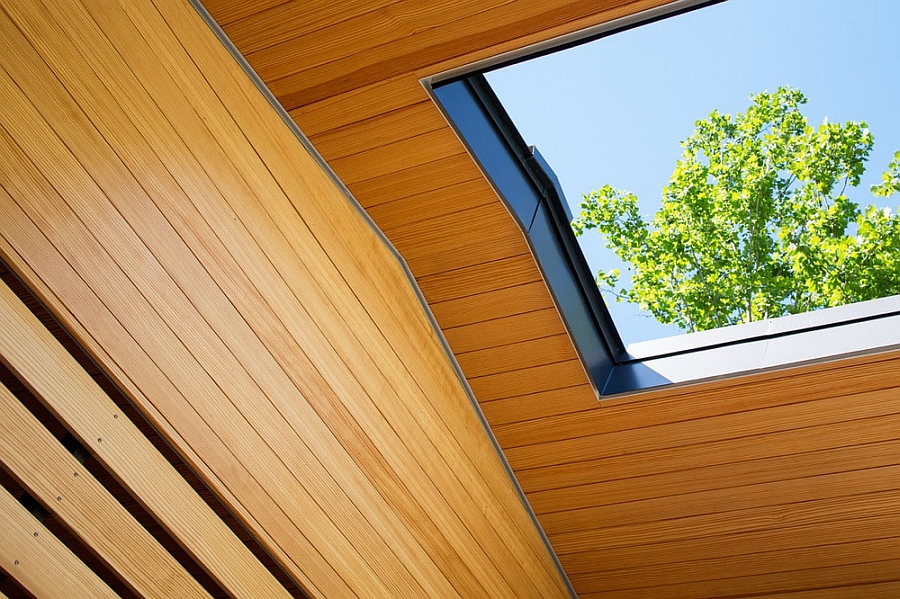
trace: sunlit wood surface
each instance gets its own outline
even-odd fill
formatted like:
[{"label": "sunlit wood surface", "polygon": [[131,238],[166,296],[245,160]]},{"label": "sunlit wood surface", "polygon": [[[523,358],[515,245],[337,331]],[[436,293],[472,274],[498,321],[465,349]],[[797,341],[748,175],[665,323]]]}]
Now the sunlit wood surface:
[{"label": "sunlit wood surface", "polygon": [[[281,567],[311,595],[325,597],[551,597],[567,595],[565,584],[398,261],[270,106],[191,5],[179,0],[66,0],[55,2],[11,0],[0,3],[0,98],[0,254]],[[101,554],[113,577],[142,596],[188,596],[190,581],[146,540],[132,536],[144,564],[112,551]],[[238,583],[214,566],[227,556],[182,539],[183,546],[232,595]],[[31,486],[39,500],[53,496],[26,475],[31,468],[10,454],[4,486]],[[111,468],[137,464],[142,450],[127,439],[91,432],[96,444],[112,444],[132,461],[111,463]],[[162,594],[144,590],[143,569],[158,562],[173,584]],[[113,543],[107,518],[94,529],[79,528],[87,543]],[[66,569],[63,553],[47,553],[43,545],[34,550],[45,570]],[[89,525],[74,505],[58,519]],[[96,517],[128,519],[111,503]],[[11,531],[24,517],[13,510],[3,516]],[[163,525],[175,536],[190,534],[171,521]],[[277,596],[260,586],[243,596]],[[53,464],[58,450],[39,450]],[[18,536],[14,552],[28,548]],[[20,428],[35,424],[23,416]],[[436,253],[425,247],[423,261]]]},{"label": "sunlit wood surface", "polygon": [[899,358],[896,353],[597,403],[520,231],[419,83],[419,79],[663,2],[492,1],[264,2],[253,6],[232,0],[206,0],[205,5],[286,110],[406,260],[579,596],[626,597],[893,597],[900,581],[900,485],[898,477]]}]

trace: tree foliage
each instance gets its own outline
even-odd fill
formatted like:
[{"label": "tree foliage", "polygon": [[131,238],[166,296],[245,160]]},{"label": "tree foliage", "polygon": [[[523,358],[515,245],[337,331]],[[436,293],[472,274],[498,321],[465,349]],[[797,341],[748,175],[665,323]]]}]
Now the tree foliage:
[{"label": "tree foliage", "polygon": [[[597,285],[614,293],[617,299],[637,303],[660,321],[693,331],[781,316],[900,293],[900,219],[889,210],[870,205],[862,209],[844,194],[859,183],[874,141],[864,122],[827,123],[812,128],[799,109],[807,100],[799,90],[785,87],[751,96],[751,107],[733,117],[716,111],[697,123],[693,134],[682,143],[683,154],[663,192],[662,206],[650,223],[641,218],[636,195],[607,185],[583,197],[581,212],[572,225],[577,235],[594,228],[604,235],[606,243],[632,270],[630,289],[620,286],[618,269],[597,273]],[[900,151],[883,175],[883,183],[872,187],[874,194],[886,197],[900,190]]]}]

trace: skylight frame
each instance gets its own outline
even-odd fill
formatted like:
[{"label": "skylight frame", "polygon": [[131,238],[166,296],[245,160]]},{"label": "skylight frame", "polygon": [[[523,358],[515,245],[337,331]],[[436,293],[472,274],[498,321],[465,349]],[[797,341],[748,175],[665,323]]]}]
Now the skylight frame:
[{"label": "skylight frame", "polygon": [[447,118],[525,234],[598,398],[647,391],[664,386],[688,384],[900,348],[900,295],[797,315],[632,344],[626,349],[570,227],[572,217],[557,178],[537,149],[526,144],[482,73],[722,1],[681,0],[594,28],[426,79],[421,82]]}]

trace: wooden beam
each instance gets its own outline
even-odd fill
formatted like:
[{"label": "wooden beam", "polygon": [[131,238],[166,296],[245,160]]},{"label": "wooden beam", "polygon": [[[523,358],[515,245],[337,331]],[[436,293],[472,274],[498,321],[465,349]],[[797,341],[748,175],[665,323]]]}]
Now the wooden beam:
[{"label": "wooden beam", "polygon": [[22,587],[37,597],[90,597],[99,599],[119,597],[109,587],[34,517],[4,488],[0,488],[0,523],[3,529],[3,540],[0,544],[0,567],[17,581]]},{"label": "wooden beam", "polygon": [[[12,394],[5,386],[0,385],[0,458],[5,468],[19,480],[28,491],[76,535],[134,592],[142,596],[159,597],[174,594],[180,597],[210,597],[203,588],[112,496],[37,420]],[[124,420],[125,416],[116,411],[105,415],[104,420]]]},{"label": "wooden beam", "polygon": [[5,364],[24,381],[38,398],[100,461],[117,479],[201,566],[225,589],[237,597],[288,596],[285,590],[131,422],[124,417],[113,402],[6,285],[0,285],[0,356]]}]

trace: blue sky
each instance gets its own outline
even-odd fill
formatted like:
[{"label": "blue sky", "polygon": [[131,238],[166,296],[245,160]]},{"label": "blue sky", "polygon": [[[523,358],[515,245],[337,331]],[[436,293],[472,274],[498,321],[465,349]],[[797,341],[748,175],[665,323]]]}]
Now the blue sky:
[{"label": "blue sky", "polygon": [[[786,85],[801,89],[810,100],[804,111],[810,123],[865,120],[876,140],[863,184],[847,195],[862,205],[873,201],[867,187],[878,180],[900,142],[900,0],[731,0],[489,73],[487,77],[527,142],[536,145],[558,176],[575,215],[582,195],[607,183],[636,193],[647,218],[658,208],[662,190],[681,152],[679,142],[690,135],[696,121],[715,109],[732,114],[747,109],[749,94]],[[680,333],[676,327],[661,325],[628,304],[609,304],[626,343]],[[598,237],[584,236],[581,242],[593,270],[620,266]],[[896,208],[898,201],[896,194],[886,202]]]}]

